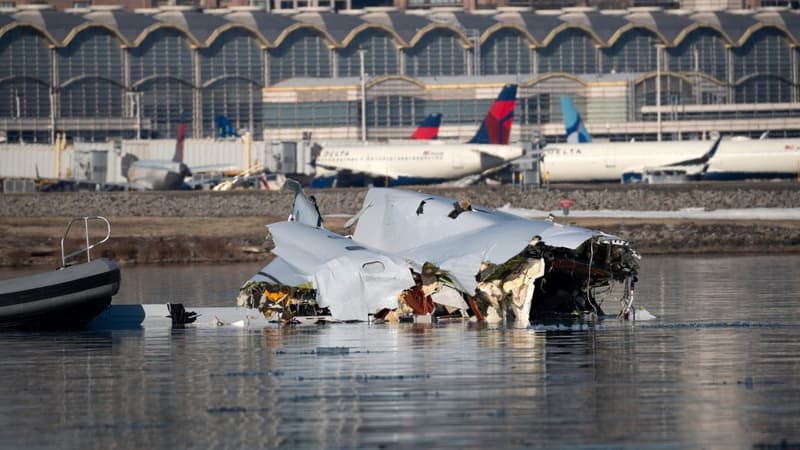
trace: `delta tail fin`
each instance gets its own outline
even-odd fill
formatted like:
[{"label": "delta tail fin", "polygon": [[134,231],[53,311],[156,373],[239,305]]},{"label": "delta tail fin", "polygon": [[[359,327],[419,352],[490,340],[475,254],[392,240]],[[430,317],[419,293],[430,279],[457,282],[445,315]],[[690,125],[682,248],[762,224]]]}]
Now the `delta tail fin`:
[{"label": "delta tail fin", "polygon": [[475,144],[508,144],[513,119],[517,90],[517,85],[513,84],[505,85],[496,99],[492,104],[488,112],[476,134],[468,143]]},{"label": "delta tail fin", "polygon": [[567,143],[580,143],[591,142],[591,137],[579,113],[574,105],[571,97],[567,96],[561,96],[561,105],[565,129],[566,131]]},{"label": "delta tail fin", "polygon": [[433,114],[430,114],[420,123],[418,127],[411,136],[411,139],[416,140],[429,140],[438,139],[438,136],[442,115],[441,113],[437,113]]},{"label": "delta tail fin", "polygon": [[217,115],[215,119],[216,129],[216,135],[217,139],[222,139],[235,138],[240,137],[237,131],[233,125],[227,117],[223,115]]},{"label": "delta tail fin", "polygon": [[176,144],[175,151],[174,155],[172,159],[173,162],[183,162],[184,144],[186,129],[186,124],[181,122],[178,126]]}]

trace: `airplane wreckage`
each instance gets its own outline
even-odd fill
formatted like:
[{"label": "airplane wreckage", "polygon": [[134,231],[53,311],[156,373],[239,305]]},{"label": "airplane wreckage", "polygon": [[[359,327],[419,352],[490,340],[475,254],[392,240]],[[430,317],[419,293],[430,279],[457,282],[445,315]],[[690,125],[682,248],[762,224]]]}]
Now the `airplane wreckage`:
[{"label": "airplane wreckage", "polygon": [[465,319],[526,326],[533,320],[590,314],[603,316],[602,303],[612,297],[620,302],[619,318],[635,320],[634,289],[640,257],[624,239],[597,231],[557,223],[552,220],[531,220],[461,201],[407,190],[374,187],[367,192],[362,209],[344,226],[348,230],[355,226],[351,236],[344,236],[325,229],[314,198],[306,196],[298,184],[290,183],[296,194],[289,221],[267,225],[274,244],[274,259],[241,287],[237,302],[239,306],[259,309],[268,319],[282,322],[305,321],[430,320]]}]

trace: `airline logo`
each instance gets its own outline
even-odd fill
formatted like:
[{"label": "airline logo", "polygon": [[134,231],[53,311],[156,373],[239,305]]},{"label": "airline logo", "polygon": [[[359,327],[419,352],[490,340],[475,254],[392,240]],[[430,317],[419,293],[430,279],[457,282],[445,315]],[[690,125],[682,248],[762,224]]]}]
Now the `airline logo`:
[{"label": "airline logo", "polygon": [[430,140],[437,139],[442,116],[442,113],[429,114],[419,125],[411,137],[411,139],[418,140]]},{"label": "airline logo", "polygon": [[184,144],[186,129],[186,124],[181,122],[178,126],[175,153],[172,160],[174,162],[183,162]]},{"label": "airline logo", "polygon": [[490,144],[500,144],[504,145],[508,144],[513,120],[516,96],[518,86],[509,84],[504,86],[497,98],[492,105],[481,126],[477,133],[469,143]]},{"label": "airline logo", "polygon": [[591,142],[591,137],[585,127],[585,125],[573,103],[572,98],[568,96],[562,96],[560,99],[567,140],[568,143],[582,143]]}]

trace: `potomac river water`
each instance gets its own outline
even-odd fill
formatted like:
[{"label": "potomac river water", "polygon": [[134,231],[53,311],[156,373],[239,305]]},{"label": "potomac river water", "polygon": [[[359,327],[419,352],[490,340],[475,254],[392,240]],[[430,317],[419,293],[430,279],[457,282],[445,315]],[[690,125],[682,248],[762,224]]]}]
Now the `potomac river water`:
[{"label": "potomac river water", "polygon": [[[300,327],[146,329],[64,332],[2,332],[0,341],[0,448],[410,448],[739,449],[800,449],[800,254],[720,256],[645,256],[635,298],[658,318],[647,322],[623,323],[611,318],[590,322],[545,323],[517,329],[465,323],[372,325],[363,323]],[[261,263],[227,265],[133,266],[123,268],[123,288],[114,303],[181,301],[188,305],[232,305],[236,290]],[[20,273],[19,269],[1,269],[0,278]]]}]

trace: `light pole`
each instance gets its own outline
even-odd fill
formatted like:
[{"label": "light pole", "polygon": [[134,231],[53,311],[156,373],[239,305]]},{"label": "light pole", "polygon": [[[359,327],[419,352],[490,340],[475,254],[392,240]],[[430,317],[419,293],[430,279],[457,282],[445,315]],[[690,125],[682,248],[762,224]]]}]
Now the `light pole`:
[{"label": "light pole", "polygon": [[16,118],[18,126],[19,137],[19,142],[23,144],[22,131],[23,133],[21,122],[21,107],[20,96],[18,90],[14,88],[15,108]]},{"label": "light pole", "polygon": [[696,46],[692,48],[693,50],[694,67],[695,77],[695,84],[696,98],[695,100],[697,105],[701,104],[702,99],[701,94],[700,88],[699,65],[699,52]]},{"label": "light pole", "polygon": [[657,119],[657,141],[661,142],[662,138],[662,129],[661,106],[661,45],[656,45],[657,68],[656,85],[656,97]]},{"label": "light pole", "polygon": [[360,65],[360,80],[361,102],[361,140],[366,142],[367,138],[366,123],[366,84],[365,61],[365,49],[360,48],[358,49]]}]

